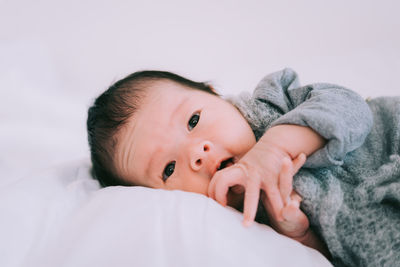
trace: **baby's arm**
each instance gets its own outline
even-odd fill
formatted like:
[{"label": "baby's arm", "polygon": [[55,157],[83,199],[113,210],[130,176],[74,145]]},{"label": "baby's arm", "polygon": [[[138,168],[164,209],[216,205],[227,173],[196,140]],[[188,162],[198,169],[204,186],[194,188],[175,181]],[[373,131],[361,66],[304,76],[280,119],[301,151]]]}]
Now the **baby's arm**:
[{"label": "baby's arm", "polygon": [[[249,223],[254,218],[260,189],[266,193],[272,204],[272,214],[281,219],[279,212],[283,206],[283,201],[291,191],[291,185],[279,182],[278,175],[281,170],[282,159],[286,157],[293,159],[302,152],[309,156],[304,166],[311,168],[316,168],[335,165],[341,165],[347,153],[359,147],[364,141],[372,126],[372,114],[366,102],[356,93],[340,86],[329,84],[316,84],[300,87],[296,73],[288,68],[279,72],[268,75],[261,81],[250,98],[244,97],[235,104],[248,120],[254,129],[257,136],[263,133],[260,139],[252,149],[237,163],[216,173],[211,181],[209,189],[209,196],[226,205],[226,194],[230,186],[239,185],[245,186],[245,204],[244,208],[245,222]],[[264,133],[264,129],[269,126],[273,126]]]}]

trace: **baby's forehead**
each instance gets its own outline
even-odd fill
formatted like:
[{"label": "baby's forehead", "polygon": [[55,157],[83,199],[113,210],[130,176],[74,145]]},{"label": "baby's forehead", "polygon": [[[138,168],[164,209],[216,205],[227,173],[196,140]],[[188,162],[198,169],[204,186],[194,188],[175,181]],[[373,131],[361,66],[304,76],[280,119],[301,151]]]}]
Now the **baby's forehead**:
[{"label": "baby's forehead", "polygon": [[152,105],[153,100],[159,98],[160,95],[171,94],[178,95],[183,94],[189,90],[195,90],[189,86],[183,85],[175,81],[164,78],[161,79],[148,79],[144,80],[131,84],[125,94],[127,102],[128,102],[134,106],[134,112],[129,112],[132,114],[128,120],[129,121],[133,119],[140,113],[142,109],[149,105]]},{"label": "baby's forehead", "polygon": [[123,126],[119,128],[114,137],[116,152],[114,156],[114,162],[116,166],[121,166],[125,160],[127,149],[129,150],[129,142],[134,138],[133,133],[142,131],[139,126],[143,126],[144,123],[148,124],[157,120],[158,120],[158,116],[151,116],[154,115],[152,111],[157,110],[157,103],[161,101],[170,103],[176,99],[173,97],[164,97],[167,95],[172,96],[177,96],[177,94],[183,94],[189,90],[195,90],[189,87],[167,79],[157,79],[159,80],[144,81],[146,82],[140,85],[143,95],[137,100],[140,102],[137,109],[127,118],[126,122]]}]

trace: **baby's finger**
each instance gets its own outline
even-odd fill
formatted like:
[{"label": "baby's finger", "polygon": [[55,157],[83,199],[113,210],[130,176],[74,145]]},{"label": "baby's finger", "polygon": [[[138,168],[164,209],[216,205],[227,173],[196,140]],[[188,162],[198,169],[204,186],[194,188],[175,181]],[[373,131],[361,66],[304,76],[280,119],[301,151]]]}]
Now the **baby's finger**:
[{"label": "baby's finger", "polygon": [[208,189],[208,197],[209,197],[215,200],[215,186],[217,179],[218,181],[218,176],[216,173],[212,178],[209,184]]},{"label": "baby's finger", "polygon": [[230,187],[237,185],[243,185],[244,178],[244,174],[241,168],[233,167],[232,168],[226,169],[218,175],[221,175],[216,179],[214,187],[215,193],[214,191],[215,200],[222,205],[225,206],[227,205],[227,194]]},{"label": "baby's finger", "polygon": [[306,161],[306,155],[304,153],[300,153],[293,161],[293,168],[292,172],[293,171],[292,175],[295,175],[304,164]]},{"label": "baby's finger", "polygon": [[253,222],[255,218],[258,206],[260,191],[260,186],[254,182],[251,182],[247,184],[245,193],[244,206],[244,210],[243,212],[244,216],[243,225],[247,227],[250,226]]},{"label": "baby's finger", "polygon": [[263,189],[267,196],[269,202],[271,206],[272,210],[268,210],[278,222],[283,220],[282,214],[281,216],[281,211],[283,207],[283,203],[281,195],[277,185],[273,186],[270,185],[268,186],[263,185]]},{"label": "baby's finger", "polygon": [[209,197],[215,200],[217,198],[215,197],[216,191],[216,184],[221,182],[220,181],[221,179],[223,180],[225,176],[224,175],[224,171],[228,169],[224,169],[224,170],[216,172],[213,177],[212,177],[208,187],[208,197]]},{"label": "baby's finger", "polygon": [[279,175],[279,187],[282,199],[284,201],[284,205],[286,205],[290,200],[290,193],[292,192],[293,188],[293,184],[292,165],[291,160],[288,158],[284,158],[282,162],[282,166],[281,171]]}]

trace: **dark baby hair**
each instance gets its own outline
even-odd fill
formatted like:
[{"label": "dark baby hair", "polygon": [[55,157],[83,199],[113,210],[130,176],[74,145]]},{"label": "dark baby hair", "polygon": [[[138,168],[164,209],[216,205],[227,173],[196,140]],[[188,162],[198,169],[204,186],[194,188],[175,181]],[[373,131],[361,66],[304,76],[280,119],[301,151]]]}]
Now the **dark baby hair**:
[{"label": "dark baby hair", "polygon": [[214,95],[217,95],[211,86],[203,82],[195,82],[170,72],[149,70],[135,72],[116,82],[112,85],[96,99],[88,111],[87,125],[88,139],[90,149],[92,166],[92,176],[99,181],[102,186],[123,185],[129,185],[118,175],[114,165],[114,155],[117,143],[116,135],[120,128],[125,125],[130,117],[140,108],[141,100],[145,96],[147,88],[154,82],[162,80],[166,80],[174,82],[186,87],[207,92]]}]

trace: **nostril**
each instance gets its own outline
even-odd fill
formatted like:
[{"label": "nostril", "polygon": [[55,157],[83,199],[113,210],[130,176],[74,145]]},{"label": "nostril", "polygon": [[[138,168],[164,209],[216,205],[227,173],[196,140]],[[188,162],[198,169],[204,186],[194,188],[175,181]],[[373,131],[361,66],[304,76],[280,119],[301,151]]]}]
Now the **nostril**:
[{"label": "nostril", "polygon": [[195,162],[197,166],[200,166],[202,162],[201,163],[201,159],[199,159]]},{"label": "nostril", "polygon": [[204,151],[205,152],[209,151],[209,146],[208,145],[204,145],[203,149]]}]

